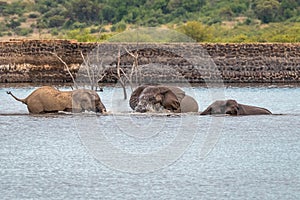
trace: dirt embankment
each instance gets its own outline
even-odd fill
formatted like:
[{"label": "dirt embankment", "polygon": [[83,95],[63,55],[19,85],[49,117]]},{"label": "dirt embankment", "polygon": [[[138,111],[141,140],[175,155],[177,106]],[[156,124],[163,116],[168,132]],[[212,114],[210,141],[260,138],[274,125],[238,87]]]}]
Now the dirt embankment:
[{"label": "dirt embankment", "polygon": [[[64,64],[54,54],[60,57],[69,67],[71,72],[75,77],[83,61],[81,51],[85,56],[92,52],[100,54],[111,68],[102,82],[115,82],[116,78],[112,74],[116,73],[116,68],[118,49],[121,45],[123,49],[137,50],[138,54],[138,62],[141,66],[153,63],[162,67],[167,66],[171,67],[188,81],[198,83],[219,81],[220,77],[226,83],[281,83],[300,82],[300,44],[201,44],[145,44],[137,46],[137,44],[128,44],[106,43],[102,44],[90,43],[79,43],[75,41],[59,40],[13,40],[0,42],[0,82],[4,83],[39,82],[71,82],[72,80]],[[122,51],[120,63],[128,68],[132,66],[133,58],[126,51]],[[153,71],[149,72],[145,71],[142,75],[144,79],[158,76]],[[194,57],[188,54],[192,52],[201,58],[197,62],[193,62]],[[206,62],[200,63],[202,58],[206,58]],[[172,80],[172,76],[166,78],[166,80]],[[97,46],[99,51],[94,51]],[[171,71],[170,75],[175,75]]]}]

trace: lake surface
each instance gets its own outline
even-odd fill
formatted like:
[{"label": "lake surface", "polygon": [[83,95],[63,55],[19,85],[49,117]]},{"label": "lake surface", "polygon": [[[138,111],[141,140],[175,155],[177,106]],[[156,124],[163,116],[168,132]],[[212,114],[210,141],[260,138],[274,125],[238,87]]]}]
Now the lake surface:
[{"label": "lake surface", "polygon": [[[36,87],[16,87],[2,86],[0,90],[0,199],[300,199],[300,86],[281,86],[206,88],[202,87],[182,88],[197,99],[201,111],[218,98],[232,98],[241,103],[259,106],[267,108],[276,115],[235,117],[229,116],[201,116],[193,114],[172,115],[160,114],[136,114],[131,112],[127,102],[122,99],[121,89],[110,86],[104,87],[104,92],[99,93],[110,114],[104,115],[89,113],[77,114],[29,115],[26,106],[15,100],[5,93],[9,89],[18,97],[27,97]],[[70,88],[62,87],[59,89],[66,90]]]}]

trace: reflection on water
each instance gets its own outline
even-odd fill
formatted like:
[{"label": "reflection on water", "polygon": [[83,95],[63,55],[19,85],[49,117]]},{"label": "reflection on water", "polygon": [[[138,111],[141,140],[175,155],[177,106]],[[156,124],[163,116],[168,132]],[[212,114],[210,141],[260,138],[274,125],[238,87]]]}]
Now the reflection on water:
[{"label": "reflection on water", "polygon": [[[184,88],[187,93],[196,98],[202,111],[213,101],[214,93],[223,91],[225,98],[234,98],[241,103],[266,107],[274,113],[283,115],[229,117],[221,116],[177,115],[155,115],[135,114],[131,113],[127,101],[122,101],[121,88],[105,87],[103,93],[99,93],[103,102],[111,113],[107,115],[97,115],[90,113],[81,114],[37,115],[29,115],[26,106],[14,100],[4,92],[11,89],[17,97],[25,97],[33,91],[34,87],[0,88],[0,175],[0,189],[1,199],[22,199],[26,198],[37,199],[73,199],[77,198],[92,199],[252,199],[298,199],[300,194],[300,170],[299,166],[300,154],[300,87],[237,87],[233,86],[225,89],[215,88],[209,89],[202,87]],[[109,152],[104,155],[111,155],[110,160],[118,161],[116,166],[111,166],[104,160],[98,159],[88,146],[83,145],[81,130],[95,137],[95,145],[98,137],[102,136],[114,147],[120,149],[125,153],[143,155],[145,159],[151,153],[155,153],[171,146],[173,150],[156,158],[161,162],[182,151],[180,144],[172,145],[178,135],[190,133],[187,143],[180,157],[166,166],[148,173],[127,173],[120,170],[124,161],[131,162],[133,169],[140,164],[130,160],[126,157],[121,157]],[[201,152],[211,140],[213,144],[204,158],[200,156]],[[221,124],[218,134],[212,134],[213,126],[217,126],[216,122]],[[177,141],[185,142],[186,136]]]}]

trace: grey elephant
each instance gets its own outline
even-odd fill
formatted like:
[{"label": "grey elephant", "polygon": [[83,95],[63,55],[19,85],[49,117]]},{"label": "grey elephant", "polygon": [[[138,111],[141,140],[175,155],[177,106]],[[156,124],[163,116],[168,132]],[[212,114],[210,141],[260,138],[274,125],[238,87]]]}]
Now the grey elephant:
[{"label": "grey elephant", "polygon": [[102,113],[107,111],[101,100],[99,96],[95,91],[86,89],[81,89],[70,91],[60,91],[52,87],[48,86],[44,86],[37,89],[31,93],[27,98],[21,99],[15,96],[9,91],[6,93],[11,95],[15,99],[27,105],[29,113],[34,114],[55,113],[59,111],[72,112],[78,112],[89,111],[100,112]]},{"label": "grey elephant", "polygon": [[269,110],[264,108],[253,106],[241,104],[239,103],[235,100],[230,99],[228,100],[220,100],[216,101],[213,103],[206,109],[200,114],[203,115],[209,115],[220,114],[239,115],[267,115],[272,114]]},{"label": "grey elephant", "polygon": [[176,113],[193,112],[198,112],[198,104],[196,100],[192,97],[188,95],[186,95],[184,91],[177,87],[172,86],[152,85],[142,85],[135,89],[131,95],[129,103],[132,109],[138,112],[172,112]]}]

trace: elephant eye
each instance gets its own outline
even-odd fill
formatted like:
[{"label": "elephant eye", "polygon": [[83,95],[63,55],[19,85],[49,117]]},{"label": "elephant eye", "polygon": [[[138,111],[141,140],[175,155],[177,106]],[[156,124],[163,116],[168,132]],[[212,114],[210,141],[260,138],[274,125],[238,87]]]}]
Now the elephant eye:
[{"label": "elephant eye", "polygon": [[144,96],[144,95],[140,97],[140,100],[149,100],[150,98],[146,96]]}]

